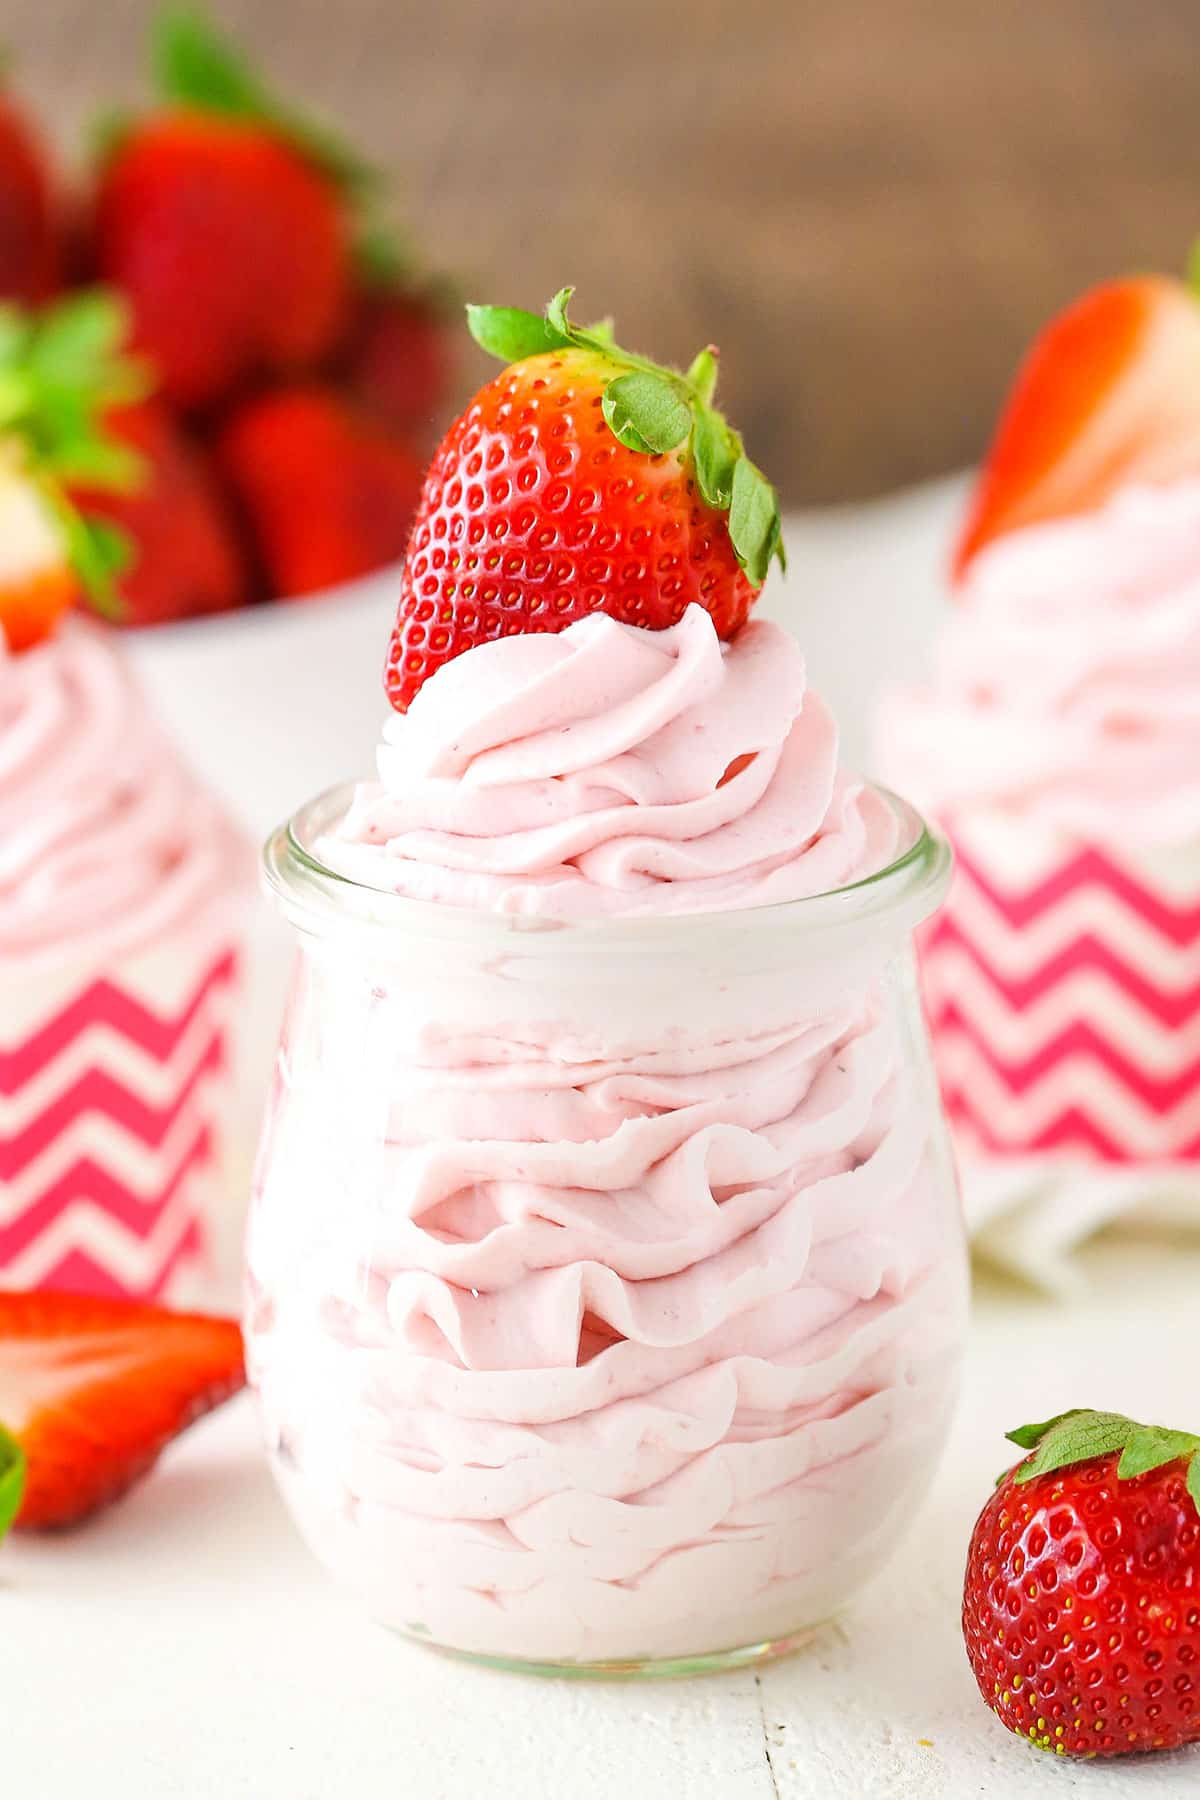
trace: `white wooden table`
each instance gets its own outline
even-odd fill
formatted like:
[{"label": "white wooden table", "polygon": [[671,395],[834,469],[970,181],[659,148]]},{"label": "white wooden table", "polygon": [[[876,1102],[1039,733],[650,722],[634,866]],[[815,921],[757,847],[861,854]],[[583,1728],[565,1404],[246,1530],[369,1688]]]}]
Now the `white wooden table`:
[{"label": "white wooden table", "polygon": [[1200,1792],[1200,1755],[1067,1767],[1010,1737],[981,1704],[963,1654],[957,1619],[961,1571],[971,1523],[1006,1455],[1005,1427],[1086,1401],[1195,1426],[1200,1257],[1174,1248],[1113,1244],[1090,1255],[1094,1292],[1068,1309],[998,1285],[981,1293],[956,1433],[933,1492],[896,1559],[845,1617],[795,1658],[753,1672],[664,1684],[553,1682],[476,1670],[400,1640],[364,1619],[327,1579],[294,1534],[259,1455],[252,1406],[244,1400],[199,1425],[167,1454],[155,1476],[120,1506],[70,1537],[9,1541],[0,1552],[0,1792],[27,1800],[523,1800],[1007,1800],[1086,1793],[1102,1800],[1157,1800]]}]

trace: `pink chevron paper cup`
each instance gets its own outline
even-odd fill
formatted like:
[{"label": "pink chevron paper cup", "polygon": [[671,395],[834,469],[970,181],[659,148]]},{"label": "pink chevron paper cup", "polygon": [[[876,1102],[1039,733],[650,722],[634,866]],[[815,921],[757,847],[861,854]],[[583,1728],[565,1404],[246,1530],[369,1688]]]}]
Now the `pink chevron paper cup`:
[{"label": "pink chevron paper cup", "polygon": [[927,680],[884,697],[877,748],[886,777],[947,828],[958,850],[959,876],[925,946],[925,979],[937,1058],[959,1147],[968,1217],[983,1248],[1040,1281],[1070,1281],[1069,1252],[1117,1214],[1200,1226],[1200,482],[1192,478],[1165,485],[1124,487],[1095,511],[1015,528],[984,548],[970,564],[945,615]]},{"label": "pink chevron paper cup", "polygon": [[71,626],[56,639],[14,657],[0,651],[0,1287],[61,1287],[106,1295],[201,1297],[207,1237],[220,1209],[232,1203],[223,1183],[223,1126],[230,1089],[231,1022],[240,935],[253,875],[249,851],[152,718],[123,661],[97,630]]},{"label": "pink chevron paper cup", "polygon": [[1103,844],[997,811],[975,810],[947,821],[958,858],[949,900],[928,929],[922,952],[922,976],[938,1069],[977,1225],[1016,1197],[1072,1175],[1087,1175],[1087,1225],[1099,1225],[1098,1208],[1116,1214],[1138,1201],[1195,1208],[1200,1200],[1200,843],[1172,848]]},{"label": "pink chevron paper cup", "polygon": [[92,1293],[154,1298],[195,1279],[203,1267],[209,1223],[223,1198],[221,1124],[229,1097],[230,1019],[238,961],[226,920],[198,921],[98,968],[66,968],[33,984],[0,974],[0,1286],[65,1288]]}]

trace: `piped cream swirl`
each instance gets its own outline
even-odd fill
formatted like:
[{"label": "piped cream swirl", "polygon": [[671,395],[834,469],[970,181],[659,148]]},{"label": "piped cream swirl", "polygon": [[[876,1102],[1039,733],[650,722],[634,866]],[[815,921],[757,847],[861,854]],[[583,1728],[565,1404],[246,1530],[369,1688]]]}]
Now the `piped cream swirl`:
[{"label": "piped cream swirl", "polygon": [[128,668],[99,630],[73,621],[55,638],[14,656],[0,643],[0,964],[68,954],[107,956],[155,938],[246,883],[247,850],[218,807],[186,768],[147,708]]},{"label": "piped cream swirl", "polygon": [[935,812],[953,817],[965,806],[993,806],[1076,835],[1167,846],[1200,838],[1200,481],[1159,488],[1127,488],[1095,514],[1034,526],[1009,534],[980,553],[942,633],[932,682],[888,701],[881,725],[881,764],[889,780]]},{"label": "piped cream swirl", "polygon": [[791,636],[767,621],[753,621],[728,645],[720,644],[708,614],[694,606],[673,629],[654,633],[595,615],[558,634],[522,635],[477,647],[436,672],[406,715],[389,719],[378,758],[380,782],[363,786],[338,831],[322,841],[321,854],[333,868],[359,882],[422,900],[560,918],[718,911],[796,899],[842,887],[886,865],[896,851],[897,825],[885,802],[837,768],[837,727],[821,700],[806,689],[804,659]]}]

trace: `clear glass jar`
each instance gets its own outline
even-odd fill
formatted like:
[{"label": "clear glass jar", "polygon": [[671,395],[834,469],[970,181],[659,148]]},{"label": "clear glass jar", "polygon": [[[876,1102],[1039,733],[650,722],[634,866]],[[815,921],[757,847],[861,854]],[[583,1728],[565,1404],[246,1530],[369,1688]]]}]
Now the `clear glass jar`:
[{"label": "clear glass jar", "polygon": [[562,925],[433,907],[355,885],[322,866],[312,849],[347,802],[344,789],[312,803],[266,846],[268,886],[299,933],[300,953],[262,1140],[248,1240],[247,1337],[251,1370],[279,1483],[311,1548],[387,1625],[477,1659],[544,1670],[685,1672],[789,1649],[879,1568],[929,1482],[950,1418],[966,1316],[967,1275],[959,1204],[912,974],[911,931],[941,899],[949,851],[898,801],[907,850],[886,872],[821,898],[715,916]]}]

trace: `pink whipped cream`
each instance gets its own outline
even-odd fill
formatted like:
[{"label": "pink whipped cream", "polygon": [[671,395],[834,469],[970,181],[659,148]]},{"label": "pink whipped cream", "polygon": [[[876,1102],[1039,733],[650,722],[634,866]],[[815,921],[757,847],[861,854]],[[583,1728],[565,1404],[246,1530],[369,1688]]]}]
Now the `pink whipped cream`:
[{"label": "pink whipped cream", "polygon": [[207,914],[239,883],[245,887],[246,849],[209,795],[188,771],[147,708],[126,664],[99,629],[73,621],[56,637],[17,655],[8,652],[0,631],[0,969],[8,961],[24,972],[41,963],[105,961]]},{"label": "pink whipped cream", "polygon": [[932,682],[888,701],[881,721],[880,762],[891,782],[943,817],[983,807],[1082,838],[1159,847],[1200,840],[1200,481],[1125,490],[1094,514],[1036,525],[1009,534],[981,551],[945,621]]},{"label": "pink whipped cream", "polygon": [[837,768],[837,727],[820,698],[806,690],[804,659],[791,636],[773,623],[753,620],[728,647],[719,642],[707,613],[694,605],[674,629],[651,633],[596,615],[558,635],[524,635],[498,641],[451,663],[421,690],[408,714],[389,719],[379,757],[381,784],[363,787],[338,833],[321,845],[330,866],[361,882],[416,898],[561,919],[724,910],[806,897],[850,884],[889,863],[897,847],[896,818],[880,797]]},{"label": "pink whipped cream", "polygon": [[[878,796],[837,771],[836,733],[786,633],[754,623],[726,648],[696,609],[675,630],[654,635],[604,620],[475,649],[440,671],[385,735],[380,785],[364,789],[320,849],[330,866],[371,887],[478,909],[477,931],[441,939],[423,907],[406,926],[307,932],[260,1160],[249,1246],[248,1351],[283,1488],[312,1546],[389,1623],[471,1652],[541,1662],[687,1657],[782,1638],[822,1619],[873,1571],[913,1512],[946,1428],[963,1325],[965,1283],[957,1208],[928,1069],[912,1049],[900,927],[806,939],[803,920],[761,903],[815,895],[877,871],[900,848],[896,815]],[[495,912],[588,921],[590,931],[523,928]]]}]

